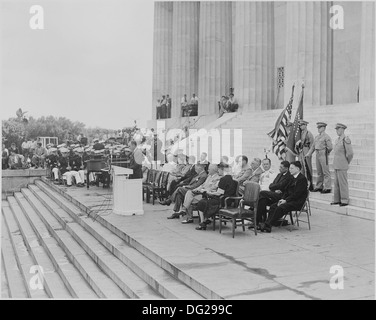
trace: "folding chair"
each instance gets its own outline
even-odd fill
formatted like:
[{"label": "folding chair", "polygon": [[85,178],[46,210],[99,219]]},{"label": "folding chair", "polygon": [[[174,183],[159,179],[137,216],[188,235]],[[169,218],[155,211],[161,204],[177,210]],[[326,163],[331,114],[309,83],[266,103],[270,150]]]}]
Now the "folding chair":
[{"label": "folding chair", "polygon": [[147,176],[146,182],[143,183],[143,200],[145,200],[145,193],[146,195],[146,202],[149,203],[150,201],[150,187],[152,184],[154,180],[154,175],[156,174],[156,170],[152,169],[148,171],[148,175]]},{"label": "folding chair", "polygon": [[167,190],[168,178],[170,173],[168,172],[161,172],[161,176],[155,187],[154,185],[153,202],[154,205],[154,194],[156,194],[160,201],[165,200],[163,199],[167,198]]},{"label": "folding chair", "polygon": [[[299,226],[299,222],[307,223],[309,227],[309,230],[311,230],[310,221],[311,211],[309,197],[310,193],[309,189],[309,185],[308,184],[307,192],[307,196],[305,201],[301,209],[299,210],[294,210],[287,213],[284,216],[281,220],[280,226],[281,228],[282,224],[288,214],[290,216],[291,226],[289,229],[290,233],[292,231],[292,227],[294,224],[294,217],[298,228]],[[299,218],[302,213],[306,213],[307,215],[307,220],[303,220]]]},{"label": "folding chair", "polygon": [[[261,189],[259,184],[255,182],[247,182],[246,186],[245,184],[244,196],[240,197],[229,197],[225,199],[225,207],[219,210],[218,216],[219,218],[219,231],[221,234],[222,228],[222,222],[232,224],[232,236],[234,239],[235,233],[235,229],[239,226],[241,226],[244,232],[247,225],[245,221],[253,222],[255,224],[256,220],[258,200]],[[235,208],[227,208],[227,200],[229,199],[240,200],[239,205]],[[254,228],[255,235],[257,235],[257,227]],[[245,206],[249,206],[249,209],[246,209]]]}]

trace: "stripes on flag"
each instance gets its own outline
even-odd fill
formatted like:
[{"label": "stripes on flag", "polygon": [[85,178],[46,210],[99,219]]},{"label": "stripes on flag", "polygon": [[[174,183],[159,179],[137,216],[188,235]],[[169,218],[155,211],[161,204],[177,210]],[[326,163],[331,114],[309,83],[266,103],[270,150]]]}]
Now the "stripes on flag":
[{"label": "stripes on flag", "polygon": [[294,92],[294,84],[292,87],[292,93],[289,101],[287,105],[278,118],[275,124],[275,128],[270,132],[269,131],[268,136],[272,138],[273,141],[272,146],[273,151],[277,156],[281,160],[285,160],[286,154],[285,156],[286,150],[286,140],[288,135],[287,130],[287,123],[291,120],[292,108]]}]

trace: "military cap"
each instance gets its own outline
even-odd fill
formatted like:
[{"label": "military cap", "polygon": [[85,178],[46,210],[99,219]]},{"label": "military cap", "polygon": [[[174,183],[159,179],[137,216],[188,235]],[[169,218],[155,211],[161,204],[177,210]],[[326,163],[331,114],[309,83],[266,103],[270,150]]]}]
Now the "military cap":
[{"label": "military cap", "polygon": [[65,153],[69,152],[69,149],[65,148],[67,147],[62,147],[60,150],[61,153]]},{"label": "military cap", "polygon": [[341,128],[346,129],[347,127],[347,126],[341,123],[337,123],[335,127],[335,129]]},{"label": "military cap", "polygon": [[124,150],[126,152],[131,152],[131,149],[129,147],[125,147]]},{"label": "military cap", "polygon": [[106,142],[104,140],[100,140],[99,143],[103,143],[102,144]]},{"label": "military cap", "polygon": [[62,144],[58,145],[57,148],[59,148],[59,149],[67,146],[66,145],[65,143]]},{"label": "military cap", "polygon": [[303,125],[306,125],[310,123],[302,119],[298,121],[299,123],[299,125],[305,124]]},{"label": "military cap", "polygon": [[79,153],[83,153],[84,151],[84,149],[80,147],[76,148],[72,151]]},{"label": "military cap", "polygon": [[49,149],[51,153],[52,152],[56,152],[57,150],[58,149],[53,147]]},{"label": "military cap", "polygon": [[322,122],[317,122],[317,126],[318,128],[321,127],[325,127],[328,125],[326,123]]}]

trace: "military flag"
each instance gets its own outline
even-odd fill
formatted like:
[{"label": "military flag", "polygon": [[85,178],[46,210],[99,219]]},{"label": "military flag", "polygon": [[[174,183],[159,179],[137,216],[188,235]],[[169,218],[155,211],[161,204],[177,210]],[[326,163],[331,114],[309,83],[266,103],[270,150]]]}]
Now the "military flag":
[{"label": "military flag", "polygon": [[287,129],[287,125],[290,120],[291,122],[292,106],[294,94],[294,84],[292,87],[292,93],[289,101],[287,105],[278,118],[275,124],[275,128],[270,132],[269,131],[268,136],[272,138],[273,141],[272,146],[273,151],[281,161],[285,159],[286,145],[286,141],[288,134]]}]

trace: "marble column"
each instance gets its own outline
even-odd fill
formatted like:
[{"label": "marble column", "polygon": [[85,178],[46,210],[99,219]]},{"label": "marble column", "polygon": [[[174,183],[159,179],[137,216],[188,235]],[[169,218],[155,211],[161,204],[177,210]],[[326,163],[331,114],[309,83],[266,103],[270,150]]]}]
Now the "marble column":
[{"label": "marble column", "polygon": [[232,84],[232,6],[231,2],[200,2],[200,9],[199,40],[199,82],[198,95],[200,99],[199,108],[199,114],[204,115],[218,113],[218,101],[222,95],[228,94]]},{"label": "marble column", "polygon": [[186,93],[189,100],[194,92],[198,96],[198,64],[199,54],[198,50],[199,28],[200,2],[173,2],[173,27],[172,56],[172,108],[171,112],[173,117],[179,117],[181,113],[180,102],[182,96]]},{"label": "marble column", "polygon": [[[291,95],[291,88],[294,82],[298,90],[294,96],[299,97],[301,89],[301,85],[303,81],[305,85],[304,96],[304,103],[306,106],[311,105],[326,105],[332,103],[332,71],[333,65],[332,61],[333,31],[329,26],[330,12],[330,2],[316,2],[287,2],[286,29],[286,44],[284,94],[284,105],[286,105]],[[294,99],[294,105],[298,103],[298,99]]]},{"label": "marble column", "polygon": [[370,1],[368,2],[362,2],[361,44],[360,53],[360,65],[359,88],[359,102],[367,101],[375,99],[375,3]]},{"label": "marble column", "polygon": [[274,5],[272,2],[233,2],[233,36],[235,36],[233,50],[233,74],[235,94],[239,102],[240,110],[247,111],[264,110],[272,108],[274,101]]},{"label": "marble column", "polygon": [[154,27],[153,50],[153,92],[152,96],[153,100],[152,102],[153,110],[153,119],[156,119],[156,109],[157,99],[160,99],[162,95],[169,94],[171,89],[172,65],[172,22],[173,6],[172,2],[155,2],[154,11]]}]

